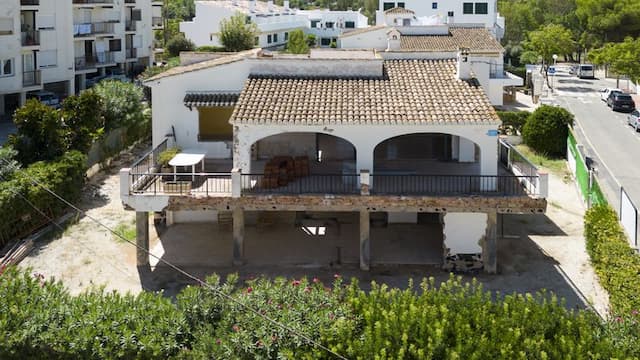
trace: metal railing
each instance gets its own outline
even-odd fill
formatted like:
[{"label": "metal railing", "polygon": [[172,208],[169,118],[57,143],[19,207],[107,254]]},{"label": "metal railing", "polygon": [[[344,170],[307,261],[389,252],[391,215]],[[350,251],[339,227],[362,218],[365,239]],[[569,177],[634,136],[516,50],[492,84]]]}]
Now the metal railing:
[{"label": "metal railing", "polygon": [[125,31],[136,31],[136,21],[132,20],[126,20],[125,25]]},{"label": "metal railing", "polygon": [[20,4],[23,6],[38,6],[40,3],[40,1],[38,0],[20,0]]},{"label": "metal railing", "polygon": [[37,30],[31,30],[29,31],[22,31],[21,34],[21,42],[22,46],[31,46],[40,45],[40,32]]},{"label": "metal railing", "polygon": [[360,178],[358,174],[314,174],[307,176],[294,179],[286,180],[282,178],[263,174],[241,174],[241,190],[243,194],[360,194]]},{"label": "metal railing", "polygon": [[461,195],[519,196],[537,195],[537,190],[535,186],[537,176],[509,176],[473,175],[385,175],[371,174],[372,185],[370,190],[371,194],[390,195],[435,195],[440,196]]},{"label": "metal railing", "polygon": [[112,0],[73,0],[72,3],[75,4],[112,4],[115,2]]},{"label": "metal railing", "polygon": [[155,27],[159,27],[163,26],[163,21],[162,17],[158,17],[154,16],[153,18],[152,16],[152,26]]},{"label": "metal railing", "polygon": [[137,48],[128,48],[126,49],[125,50],[125,55],[127,59],[130,59],[137,58]]},{"label": "metal railing", "polygon": [[23,86],[26,87],[40,85],[42,84],[41,77],[41,71],[39,70],[34,70],[30,71],[24,71],[23,74]]},{"label": "metal railing", "polygon": [[232,186],[231,173],[139,173],[131,171],[130,176],[132,185],[130,191],[136,194],[159,195],[177,195],[231,196]]},{"label": "metal railing", "polygon": [[506,72],[503,65],[494,64],[490,64],[490,78],[495,79],[500,79],[505,78],[507,77]]},{"label": "metal railing", "polygon": [[91,69],[97,67],[95,66],[110,64],[115,62],[113,52],[100,52],[95,55],[76,57],[75,60],[75,70]]},{"label": "metal railing", "polygon": [[130,173],[131,173],[130,191],[136,191],[148,185],[148,180],[152,180],[153,176],[152,174],[160,172],[160,167],[158,162],[160,154],[167,149],[168,140],[166,139],[156,147],[148,152],[135,162],[132,164]]},{"label": "metal railing", "polygon": [[116,19],[110,22],[99,22],[91,23],[75,24],[73,29],[74,33],[74,37],[81,37],[90,36],[98,34],[109,34],[114,33],[114,23],[119,21]]}]

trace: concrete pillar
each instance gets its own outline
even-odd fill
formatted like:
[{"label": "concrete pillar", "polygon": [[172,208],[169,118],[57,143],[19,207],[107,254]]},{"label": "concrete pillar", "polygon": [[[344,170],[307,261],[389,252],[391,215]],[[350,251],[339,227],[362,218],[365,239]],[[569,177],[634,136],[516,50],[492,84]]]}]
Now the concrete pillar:
[{"label": "concrete pillar", "polygon": [[242,208],[235,208],[232,213],[233,219],[233,265],[240,265],[243,263],[244,253],[244,212]]},{"label": "concrete pillar", "polygon": [[19,93],[19,106],[21,107],[25,105],[27,99],[26,98],[26,92],[23,92]]},{"label": "concrete pillar", "polygon": [[[231,171],[231,175],[232,189],[231,194],[233,198],[237,198],[241,197],[242,181],[241,173],[241,169],[235,168],[234,167]],[[251,186],[251,184],[247,184],[247,187]]]},{"label": "concrete pillar", "polygon": [[247,174],[251,173],[251,145],[253,144],[248,144],[244,141],[239,140],[240,134],[239,136],[237,128],[234,128],[233,145],[233,168],[237,169],[241,169],[243,173]]},{"label": "concrete pillar", "polygon": [[471,141],[465,138],[459,137],[458,144],[459,142],[458,161],[461,162],[475,162],[475,144]]},{"label": "concrete pillar", "polygon": [[457,160],[459,159],[459,148],[460,144],[459,143],[460,137],[458,136],[452,135],[451,138],[451,149],[452,155],[451,153],[451,158]]},{"label": "concrete pillar", "polygon": [[137,266],[149,266],[149,213],[144,211],[136,211],[136,242],[137,246],[136,253],[136,258]]},{"label": "concrete pillar", "polygon": [[0,115],[5,115],[5,95],[0,95]]},{"label": "concrete pillar", "polygon": [[370,213],[366,210],[360,210],[360,237],[359,241],[360,247],[360,269],[364,271],[369,271],[370,267]]},{"label": "concrete pillar", "polygon": [[74,94],[75,94],[75,76],[70,79],[72,80],[67,81],[67,86],[66,95],[70,96]]},{"label": "concrete pillar", "polygon": [[106,74],[106,69],[105,67],[101,67],[100,69],[99,67],[99,76],[105,76]]},{"label": "concrete pillar", "polygon": [[356,170],[359,174],[363,170],[368,170],[373,173],[374,163],[374,150],[373,146],[363,146],[365,145],[357,146],[356,144]]},{"label": "concrete pillar", "polygon": [[86,74],[80,74],[78,77],[79,84],[78,85],[78,89],[81,91],[86,89]]},{"label": "concrete pillar", "polygon": [[485,240],[483,244],[483,252],[482,257],[483,259],[484,271],[489,274],[495,274],[497,271],[497,211],[491,211],[487,213],[487,225],[486,229]]},{"label": "concrete pillar", "polygon": [[549,176],[547,172],[545,171],[539,171],[538,174],[538,196],[541,198],[547,198],[549,194]]}]

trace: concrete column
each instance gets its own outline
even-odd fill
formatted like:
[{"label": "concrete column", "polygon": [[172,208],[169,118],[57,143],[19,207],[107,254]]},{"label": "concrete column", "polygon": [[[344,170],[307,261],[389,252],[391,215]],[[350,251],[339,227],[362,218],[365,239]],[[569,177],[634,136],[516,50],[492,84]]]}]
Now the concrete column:
[{"label": "concrete column", "polygon": [[0,115],[5,115],[5,95],[0,95]]},{"label": "concrete column", "polygon": [[484,271],[489,274],[495,274],[497,271],[497,211],[491,211],[487,213],[487,225],[486,229],[485,240],[483,244],[483,252],[482,257],[483,259]]},{"label": "concrete column", "polygon": [[26,98],[26,92],[23,92],[19,93],[19,106],[21,107],[25,105],[27,99]]},{"label": "concrete column", "polygon": [[475,144],[471,141],[465,138],[458,137],[458,144],[459,142],[458,161],[461,162],[475,162]]},{"label": "concrete column", "polygon": [[364,271],[369,271],[370,267],[370,213],[366,210],[360,210],[360,237],[359,241],[360,247],[360,269]]},{"label": "concrete column", "polygon": [[144,211],[136,211],[136,242],[137,246],[136,253],[136,258],[137,266],[149,266],[149,213]]},{"label": "concrete column", "polygon": [[541,198],[547,198],[549,194],[549,176],[547,172],[545,171],[539,171],[538,174],[538,196]]},{"label": "concrete column", "polygon": [[452,154],[451,155],[452,159],[458,160],[459,158],[459,151],[460,143],[459,145],[460,138],[459,136],[453,135],[451,137],[451,150]]},{"label": "concrete column", "polygon": [[106,74],[106,69],[105,67],[101,67],[100,69],[99,67],[99,75],[101,76],[105,76]]},{"label": "concrete column", "polygon": [[233,168],[237,169],[241,169],[243,173],[247,174],[251,173],[251,145],[244,142],[239,140],[239,134],[237,134],[237,129],[234,129],[233,152]]},{"label": "concrete column", "polygon": [[86,89],[86,74],[80,74],[79,77],[78,82],[79,80],[78,89],[81,91]]},{"label": "concrete column", "polygon": [[66,93],[69,97],[70,96],[75,94],[75,76],[74,76],[68,81],[67,82],[67,88]]},{"label": "concrete column", "polygon": [[235,208],[232,215],[233,217],[233,265],[240,265],[243,263],[244,253],[244,212],[242,208]]},{"label": "concrete column", "polygon": [[[242,182],[241,173],[241,169],[235,168],[234,167],[231,171],[231,175],[232,189],[231,194],[233,198],[237,198],[241,197]],[[247,188],[248,187],[252,184],[247,184]]]}]

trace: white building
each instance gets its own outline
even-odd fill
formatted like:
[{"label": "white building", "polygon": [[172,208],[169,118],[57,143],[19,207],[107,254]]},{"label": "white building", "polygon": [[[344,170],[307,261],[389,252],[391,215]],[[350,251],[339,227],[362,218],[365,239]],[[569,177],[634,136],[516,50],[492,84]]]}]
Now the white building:
[{"label": "white building", "polygon": [[[429,58],[453,58],[461,48],[468,49],[469,54],[468,59],[475,77],[479,83],[484,89],[491,103],[496,106],[501,106],[503,102],[503,94],[506,88],[523,85],[523,79],[504,70],[503,58],[505,50],[501,45],[492,35],[489,30],[482,27],[456,27],[448,25],[437,25],[425,26],[415,25],[405,22],[406,26],[401,25],[394,27],[380,25],[344,34],[339,38],[338,47],[345,49],[374,49],[380,51],[380,56],[385,59],[406,58],[424,59]],[[393,11],[396,16],[412,15],[412,11],[394,7]],[[402,20],[395,23],[402,24]]]},{"label": "white building", "polygon": [[[496,0],[421,0],[411,0],[397,1],[379,0],[379,9],[376,13],[376,25],[391,26],[425,25],[446,24],[454,25],[458,27],[485,27],[500,41],[504,35],[505,25],[505,19],[498,14]],[[396,8],[412,10],[406,13]]]},{"label": "white building", "polygon": [[28,92],[45,89],[63,96],[71,95],[84,88],[87,77],[105,74],[107,68],[119,68],[127,72],[146,66],[152,62],[153,29],[162,29],[160,17],[162,2],[146,0],[74,0],[70,1],[38,0],[0,0],[0,58],[2,70],[0,74],[0,114],[10,114],[16,108],[24,103]]},{"label": "white building", "polygon": [[[206,242],[215,242],[216,249],[230,249],[220,260],[228,265],[245,261],[245,245],[266,240],[266,234],[250,235],[266,216],[277,217],[285,230],[320,223],[332,237],[302,240],[293,246],[314,246],[313,263],[329,264],[325,254],[334,254],[337,246],[343,249],[340,262],[357,264],[366,271],[372,263],[423,263],[429,255],[441,264],[454,264],[459,257],[468,255],[482,262],[487,272],[496,272],[497,223],[500,213],[530,213],[545,212],[547,187],[545,175],[517,176],[499,165],[497,128],[500,121],[483,88],[478,85],[467,53],[433,53],[431,57],[415,58],[412,53],[396,53],[394,58],[384,58],[377,50],[314,50],[308,55],[263,54],[256,49],[167,70],[145,82],[152,90],[153,103],[153,151],[130,168],[121,170],[121,198],[127,208],[137,211],[137,240],[142,249],[148,247],[148,212],[166,212],[168,224],[198,221],[220,225]],[[184,149],[170,164],[185,167],[187,174],[171,175],[175,170],[161,170],[157,154],[172,145]],[[281,236],[281,243],[272,245],[282,251],[281,264],[287,259],[297,264],[296,253],[287,252],[288,236]],[[428,228],[432,230],[420,241],[398,238],[396,234]],[[150,263],[146,253],[138,252],[138,265]],[[390,232],[397,242],[385,242]],[[225,230],[224,224],[232,223],[232,229]],[[314,220],[328,213],[326,220]]]},{"label": "white building", "polygon": [[274,5],[272,0],[267,2],[252,0],[210,0],[208,1],[196,1],[196,15],[193,20],[180,23],[180,31],[197,46],[222,46],[219,38],[220,22],[238,13],[246,15],[247,21],[251,21],[257,25],[258,31],[256,45],[262,48],[276,48],[284,46],[288,40],[289,31],[300,29],[307,33],[316,35],[318,45],[327,47],[343,33],[351,30],[368,26],[366,17],[357,11],[301,10],[289,8],[289,1],[284,1],[284,6]]}]

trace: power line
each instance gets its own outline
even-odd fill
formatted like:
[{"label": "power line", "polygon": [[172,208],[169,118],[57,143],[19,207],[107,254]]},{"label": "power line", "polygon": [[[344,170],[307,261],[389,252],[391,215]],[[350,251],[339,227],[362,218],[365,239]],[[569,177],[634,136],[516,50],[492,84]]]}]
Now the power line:
[{"label": "power line", "polygon": [[[156,259],[160,262],[168,266],[172,269],[203,286],[211,290],[219,296],[228,300],[251,312],[260,317],[292,334],[304,339],[308,343],[313,346],[321,349],[340,359],[347,360],[347,358],[334,351],[305,335],[286,325],[235,299],[231,296],[224,293],[207,283],[203,280],[191,274],[168,261],[152,253],[148,250],[118,233],[100,221],[74,205],[56,193],[32,178],[27,178],[31,183],[40,187],[74,210],[90,219],[124,241],[134,246],[148,255]],[[17,170],[17,167],[13,166],[8,160],[0,158],[8,166]]]}]

